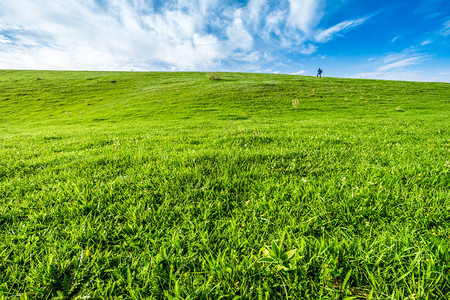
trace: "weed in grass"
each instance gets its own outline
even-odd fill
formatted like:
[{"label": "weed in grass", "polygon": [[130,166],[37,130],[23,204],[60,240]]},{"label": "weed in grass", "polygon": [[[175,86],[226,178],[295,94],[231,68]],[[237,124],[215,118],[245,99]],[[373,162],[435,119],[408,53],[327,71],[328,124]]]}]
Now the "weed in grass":
[{"label": "weed in grass", "polygon": [[207,78],[210,80],[221,80],[221,74],[216,72],[212,72],[214,73],[209,73],[207,74]]},{"label": "weed in grass", "polygon": [[291,104],[292,102],[292,108],[294,109],[298,109],[300,105],[300,102],[297,98],[293,98],[295,99],[292,99]]},{"label": "weed in grass", "polygon": [[296,249],[290,250],[285,252],[275,243],[277,242],[272,242],[271,248],[263,248],[263,258],[259,259],[259,263],[268,263],[269,267],[273,266],[277,271],[287,271],[294,270],[298,267],[295,259],[293,259],[296,253]]}]

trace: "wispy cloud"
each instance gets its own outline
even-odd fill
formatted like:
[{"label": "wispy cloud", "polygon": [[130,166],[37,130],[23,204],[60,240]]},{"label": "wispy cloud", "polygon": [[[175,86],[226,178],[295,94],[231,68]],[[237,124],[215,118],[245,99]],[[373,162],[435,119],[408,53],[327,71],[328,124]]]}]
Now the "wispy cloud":
[{"label": "wispy cloud", "polygon": [[286,12],[281,10],[276,10],[271,12],[266,16],[265,23],[264,27],[262,31],[262,36],[267,40],[271,39],[271,34],[274,34],[276,36],[281,36],[282,34],[282,27]]},{"label": "wispy cloud", "polygon": [[315,37],[315,40],[322,43],[330,40],[334,37],[333,36],[343,31],[360,25],[367,21],[370,17],[365,17],[354,20],[351,20],[342,22],[335,25],[327,29],[322,31],[318,31]]},{"label": "wispy cloud", "polygon": [[263,18],[266,14],[266,10],[268,9],[267,0],[250,0],[246,8],[246,10],[248,18],[249,23],[251,23],[254,30],[257,30]]},{"label": "wispy cloud", "polygon": [[416,68],[412,66],[424,64],[430,60],[430,55],[417,52],[411,48],[407,48],[401,52],[384,55],[376,59],[370,59],[369,71],[353,75],[350,77],[359,78],[384,79],[397,80],[426,81],[438,81],[435,76],[431,76],[426,72],[419,70],[422,68]]},{"label": "wispy cloud", "polygon": [[424,56],[415,56],[407,58],[399,59],[389,63],[377,68],[376,71],[385,71],[403,67],[411,65],[420,63],[422,61],[427,57]]},{"label": "wispy cloud", "polygon": [[308,71],[304,70],[300,70],[297,72],[291,74],[294,75],[302,75],[306,73]]},{"label": "wispy cloud", "polygon": [[450,19],[448,19],[444,24],[442,30],[441,28],[440,34],[446,36],[450,35]]}]

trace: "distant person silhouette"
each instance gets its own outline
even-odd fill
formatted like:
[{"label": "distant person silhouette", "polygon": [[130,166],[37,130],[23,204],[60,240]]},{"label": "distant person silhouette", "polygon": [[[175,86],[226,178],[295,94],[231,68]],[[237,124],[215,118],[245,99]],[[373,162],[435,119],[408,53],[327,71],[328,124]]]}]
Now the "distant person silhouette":
[{"label": "distant person silhouette", "polygon": [[323,71],[319,68],[318,71],[317,77],[319,77],[320,75],[320,78]]}]

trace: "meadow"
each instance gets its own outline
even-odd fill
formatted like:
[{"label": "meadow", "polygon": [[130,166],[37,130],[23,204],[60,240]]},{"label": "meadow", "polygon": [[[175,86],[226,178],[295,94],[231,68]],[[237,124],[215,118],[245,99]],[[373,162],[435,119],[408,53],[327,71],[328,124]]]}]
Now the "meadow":
[{"label": "meadow", "polygon": [[205,73],[3,71],[0,79],[0,299],[427,299],[450,299],[450,253],[450,84],[325,78],[268,74],[222,73],[221,80],[209,80]]}]

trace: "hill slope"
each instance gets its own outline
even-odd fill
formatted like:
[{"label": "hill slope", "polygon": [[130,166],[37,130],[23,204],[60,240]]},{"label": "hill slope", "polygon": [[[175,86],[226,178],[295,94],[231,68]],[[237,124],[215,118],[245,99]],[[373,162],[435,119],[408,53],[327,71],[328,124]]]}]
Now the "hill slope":
[{"label": "hill slope", "polygon": [[[399,107],[409,115],[423,114],[441,108],[448,108],[449,84],[338,79],[280,75],[222,73],[223,80],[217,81],[207,80],[204,73],[133,73],[11,71],[0,71],[1,110],[2,122],[26,121],[32,118],[32,123],[40,122],[59,125],[66,124],[86,123],[101,117],[102,121],[119,122],[128,119],[169,119],[192,118],[206,115],[210,119],[227,119],[227,115],[240,114],[247,118],[255,118],[268,117],[279,114],[294,120],[326,114],[330,117],[358,117],[362,115],[389,117],[396,114],[395,109]],[[298,111],[293,111],[291,102],[296,97],[301,103]]]},{"label": "hill slope", "polygon": [[185,298],[306,298],[355,296],[363,298],[448,297],[450,219],[449,158],[450,84],[337,79],[279,75],[223,73],[220,81],[209,81],[203,73],[151,73],[0,71],[0,239],[0,292],[7,296],[27,295],[33,298],[122,297]]}]

